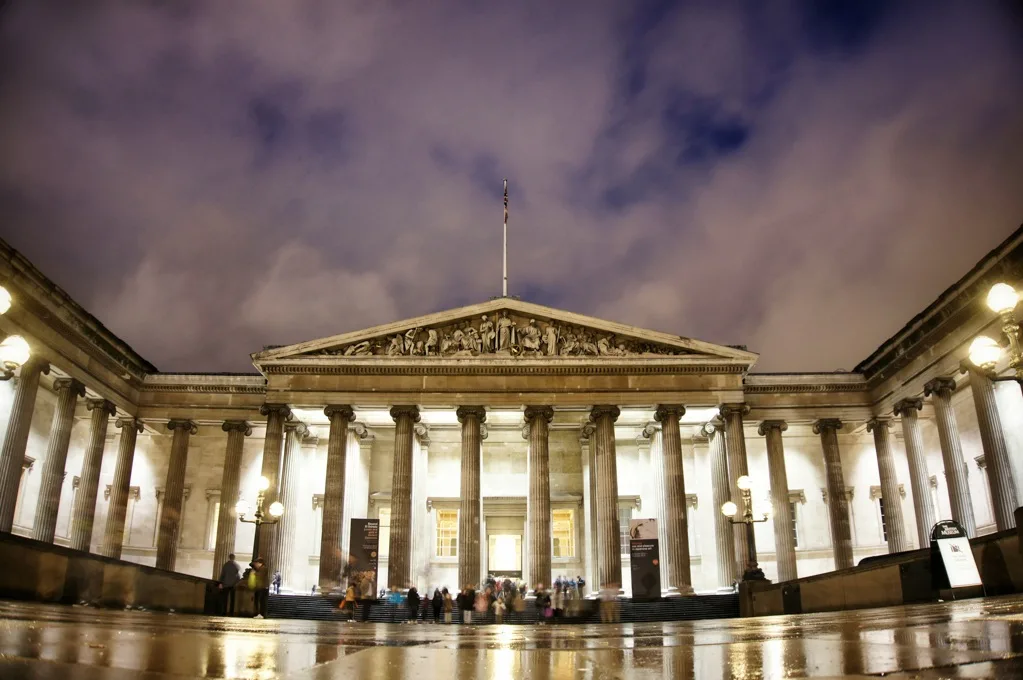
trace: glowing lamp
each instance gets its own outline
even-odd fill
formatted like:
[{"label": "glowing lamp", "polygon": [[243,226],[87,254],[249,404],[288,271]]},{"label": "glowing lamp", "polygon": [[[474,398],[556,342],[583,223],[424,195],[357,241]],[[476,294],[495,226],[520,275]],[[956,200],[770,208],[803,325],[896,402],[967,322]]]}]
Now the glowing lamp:
[{"label": "glowing lamp", "polygon": [[748,475],[743,475],[738,478],[736,482],[736,486],[741,490],[745,491],[750,490],[752,485],[751,480]]},{"label": "glowing lamp", "polygon": [[10,293],[2,286],[0,286],[0,315],[4,314],[10,309],[12,300]]},{"label": "glowing lamp", "polygon": [[975,365],[982,368],[987,369],[993,368],[1000,358],[1002,353],[1002,349],[994,339],[986,336],[978,336],[972,342],[970,346],[968,355],[971,362]]},{"label": "glowing lamp", "polygon": [[721,510],[722,514],[728,517],[734,517],[738,509],[735,503],[728,501],[722,505]]},{"label": "glowing lamp", "polygon": [[30,358],[30,348],[26,340],[22,337],[18,335],[12,335],[3,340],[0,344],[0,362],[7,371],[12,372],[24,364]]},{"label": "glowing lamp", "polygon": [[264,492],[269,489],[270,483],[267,477],[261,476],[259,480],[258,486],[259,492]]},{"label": "glowing lamp", "polygon": [[276,501],[270,505],[269,510],[269,514],[274,517],[278,518],[283,515],[284,509],[283,504],[278,501]]},{"label": "glowing lamp", "polygon": [[248,514],[250,509],[248,503],[243,500],[239,500],[235,507],[235,511],[238,516],[241,517]]},{"label": "glowing lamp", "polygon": [[1016,306],[1019,300],[1019,296],[1016,290],[1007,284],[1003,283],[996,283],[989,291],[986,301],[988,306],[997,313],[1002,314],[1012,311]]}]

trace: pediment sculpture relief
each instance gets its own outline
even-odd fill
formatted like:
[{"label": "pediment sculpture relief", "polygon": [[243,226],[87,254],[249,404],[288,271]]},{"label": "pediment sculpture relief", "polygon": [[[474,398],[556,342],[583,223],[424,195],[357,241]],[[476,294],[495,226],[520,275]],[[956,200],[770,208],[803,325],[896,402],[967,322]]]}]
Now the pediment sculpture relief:
[{"label": "pediment sculpture relief", "polygon": [[468,319],[432,327],[417,327],[385,337],[376,338],[322,350],[315,354],[339,356],[470,357],[489,355],[497,357],[553,357],[557,356],[602,357],[675,355],[690,354],[686,350],[650,342],[646,342],[603,331],[551,320],[517,317],[503,311],[496,316],[484,314],[477,319]]}]

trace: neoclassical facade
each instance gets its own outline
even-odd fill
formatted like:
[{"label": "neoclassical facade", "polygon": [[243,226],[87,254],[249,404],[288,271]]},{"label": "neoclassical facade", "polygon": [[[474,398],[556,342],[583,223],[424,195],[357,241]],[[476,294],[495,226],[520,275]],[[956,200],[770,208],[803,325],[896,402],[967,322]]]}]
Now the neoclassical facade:
[{"label": "neoclassical facade", "polygon": [[627,530],[630,519],[658,518],[663,589],[668,593],[707,592],[733,583],[749,557],[745,534],[718,511],[723,502],[740,499],[736,478],[749,474],[755,510],[771,516],[755,528],[756,553],[769,579],[786,580],[853,565],[865,556],[926,546],[928,528],[940,518],[956,518],[974,535],[1011,527],[1023,477],[1023,397],[1017,383],[994,381],[965,362],[968,344],[978,333],[999,334],[999,319],[982,304],[985,291],[998,280],[1017,286],[1023,281],[1023,232],[1019,230],[849,373],[757,374],[756,353],[601,320],[507,298],[253,354],[253,374],[165,374],[143,359],[11,248],[0,241],[0,280],[15,300],[0,329],[27,338],[33,357],[0,386],[0,529],[112,557],[209,577],[231,551],[247,562],[253,550],[253,528],[233,514],[238,499],[254,503],[261,475],[271,482],[265,498],[285,506],[279,524],[261,530],[259,550],[282,575],[285,589],[300,592],[335,583],[348,550],[351,518],[380,519],[380,585],[454,588],[498,573],[541,584],[580,574],[592,585],[630,585]]}]

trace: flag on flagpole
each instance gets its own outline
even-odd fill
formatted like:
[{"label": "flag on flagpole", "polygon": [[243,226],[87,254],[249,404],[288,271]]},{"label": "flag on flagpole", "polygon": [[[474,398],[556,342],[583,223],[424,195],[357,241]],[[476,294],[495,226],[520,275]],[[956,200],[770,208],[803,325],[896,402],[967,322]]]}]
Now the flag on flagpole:
[{"label": "flag on flagpole", "polygon": [[508,217],[508,183],[506,178],[504,181],[504,221],[507,225]]}]

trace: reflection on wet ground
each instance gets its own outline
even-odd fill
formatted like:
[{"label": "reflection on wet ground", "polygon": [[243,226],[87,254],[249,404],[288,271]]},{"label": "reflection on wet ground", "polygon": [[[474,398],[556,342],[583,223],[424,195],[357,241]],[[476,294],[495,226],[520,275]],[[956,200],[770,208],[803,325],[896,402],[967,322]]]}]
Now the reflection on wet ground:
[{"label": "reflection on wet ground", "polygon": [[927,678],[1023,678],[1023,597],[1015,596],[952,603],[838,613],[752,619],[641,624],[537,627],[352,624],[313,621],[232,619],[0,602],[0,678],[70,678],[101,679],[206,677],[211,678],[471,678],[553,680],[573,678],[698,678],[702,679],[873,676]]}]

